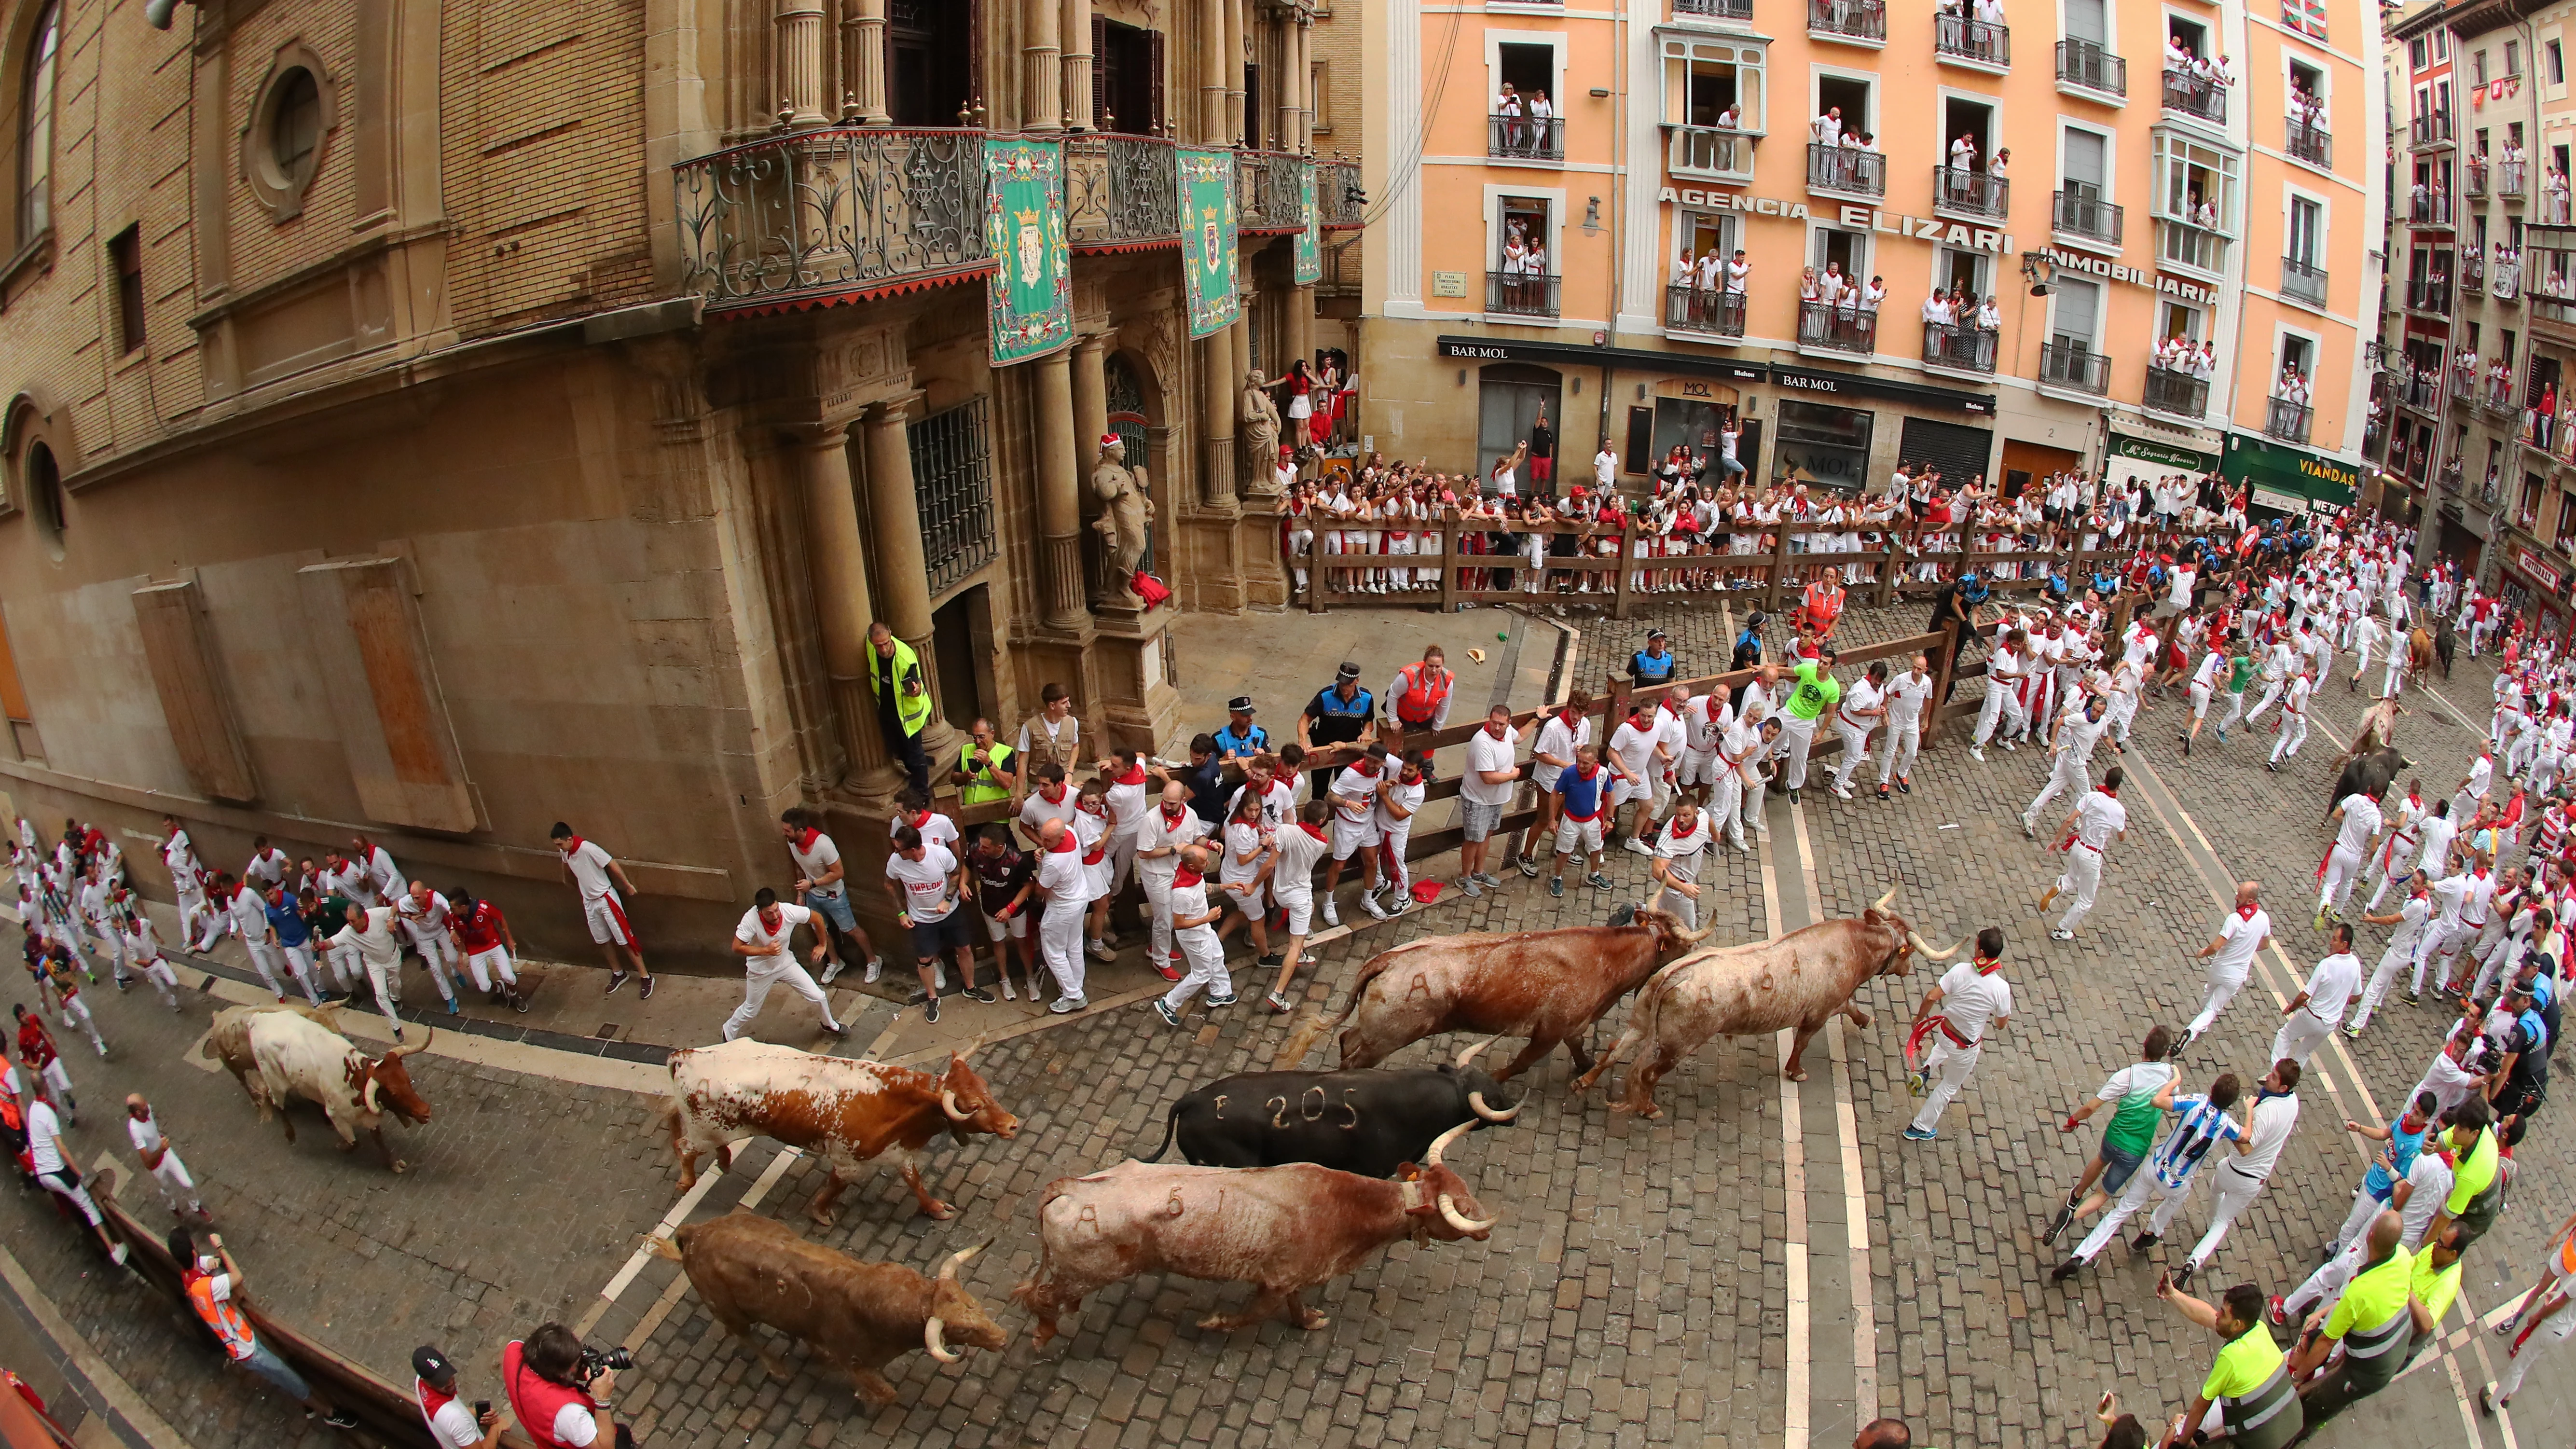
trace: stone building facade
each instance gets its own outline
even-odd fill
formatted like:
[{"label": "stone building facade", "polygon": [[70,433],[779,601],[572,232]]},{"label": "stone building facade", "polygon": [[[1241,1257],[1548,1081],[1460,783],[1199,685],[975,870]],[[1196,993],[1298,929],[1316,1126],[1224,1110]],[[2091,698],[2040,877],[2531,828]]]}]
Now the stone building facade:
[{"label": "stone building facade", "polygon": [[[658,955],[713,954],[756,885],[786,883],[776,815],[799,801],[830,808],[865,903],[896,784],[863,674],[865,626],[881,619],[918,651],[935,694],[934,758],[980,714],[1012,732],[1048,681],[1066,684],[1096,735],[1155,743],[1172,724],[1162,621],[1104,575],[1088,481],[1103,433],[1126,435],[1156,507],[1148,566],[1192,609],[1283,603],[1270,471],[1249,467],[1237,440],[1244,374],[1313,351],[1314,297],[1290,264],[1309,135],[1310,0],[494,0],[197,0],[168,32],[112,0],[0,2],[0,111],[13,125],[0,269],[0,791],[40,823],[77,814],[124,833],[147,882],[160,815],[180,815],[213,865],[238,868],[255,833],[307,854],[371,833],[414,875],[499,899],[537,950],[587,951],[545,834],[561,818],[618,853],[642,889],[637,925]],[[1074,333],[1056,353],[997,369],[987,356],[984,148],[1011,135],[1064,141]],[[1171,173],[1175,145],[1227,148],[1235,163],[1242,321],[1190,337]],[[1315,166],[1322,226],[1357,225],[1344,168]]]}]

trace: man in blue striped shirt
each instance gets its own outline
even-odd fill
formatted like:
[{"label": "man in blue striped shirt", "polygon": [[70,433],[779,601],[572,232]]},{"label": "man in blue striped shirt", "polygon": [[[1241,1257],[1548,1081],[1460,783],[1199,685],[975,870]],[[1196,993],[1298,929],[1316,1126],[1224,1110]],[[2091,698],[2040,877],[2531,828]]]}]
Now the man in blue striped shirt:
[{"label": "man in blue striped shirt", "polygon": [[2065,1281],[2098,1258],[2128,1218],[2144,1207],[2150,1197],[2159,1199],[2147,1229],[2132,1242],[2137,1253],[2153,1246],[2192,1192],[2198,1168],[2215,1147],[2242,1138],[2245,1128],[2227,1113],[2241,1096],[2241,1080],[2233,1073],[2221,1073],[2205,1095],[2174,1095],[2174,1083],[2169,1083],[2154,1098],[2160,1109],[2176,1115],[2176,1123],[2111,1209],[2067,1259],[2051,1272],[2052,1281]]}]

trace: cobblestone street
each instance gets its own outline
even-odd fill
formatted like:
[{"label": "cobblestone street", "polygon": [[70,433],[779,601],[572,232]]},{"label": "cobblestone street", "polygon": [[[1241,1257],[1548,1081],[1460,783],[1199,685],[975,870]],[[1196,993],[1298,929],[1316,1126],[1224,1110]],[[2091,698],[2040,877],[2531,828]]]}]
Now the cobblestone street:
[{"label": "cobblestone street", "polygon": [[[2125,1243],[2064,1287],[2037,1235],[2096,1134],[2059,1135],[2055,1120],[2122,1064],[2149,1024],[2187,1019],[2203,978],[2186,956],[2210,937],[2230,874],[2265,880],[2281,948],[2185,1063],[2187,1080],[2258,1071],[2281,1001],[2321,948],[2307,921],[2334,741],[2321,729],[2292,768],[2263,773],[2250,735],[2179,759],[2172,702],[2142,713],[2129,756],[2131,825],[2079,941],[2054,945],[2030,905],[2057,869],[2013,820],[2042,778],[2030,751],[1971,762],[1956,731],[1923,756],[1910,796],[1843,802],[1816,786],[1795,811],[1775,792],[1762,851],[1724,856],[1706,877],[1701,923],[1729,943],[1856,911],[1895,885],[1898,911],[1939,944],[1993,922],[2008,930],[2016,1008],[1931,1144],[1904,1142],[1903,1023],[1929,974],[1865,986],[1870,1028],[1839,1027],[1809,1051],[1810,1081],[1783,1090],[1772,1040],[1714,1043],[1664,1081],[1661,1122],[1611,1115],[1602,1091],[1575,1097],[1562,1053],[1525,1077],[1531,1110],[1460,1144],[1449,1157],[1499,1223],[1489,1243],[1402,1244],[1314,1296],[1330,1326],[1203,1332],[1196,1319],[1245,1301],[1244,1287],[1145,1277],[1098,1292],[1042,1353],[1008,1291],[1035,1267],[1034,1208],[1049,1183],[1155,1150],[1172,1100],[1214,1077],[1271,1066],[1291,1021],[1241,1007],[1167,1031],[1142,1002],[990,1043],[974,1060],[1023,1125],[1018,1140],[937,1149],[928,1179],[959,1216],[923,1221],[890,1171],[853,1189],[827,1232],[798,1212],[824,1175],[758,1143],[691,1210],[705,1219],[745,1200],[852,1255],[931,1269],[941,1254],[992,1239],[965,1278],[1014,1342],[945,1370],[918,1353],[891,1366],[901,1400],[871,1415],[838,1373],[792,1350],[784,1384],[718,1328],[669,1263],[648,1260],[610,1305],[598,1296],[679,1197],[652,1096],[545,1076],[426,1054],[412,1060],[435,1121],[389,1134],[411,1171],[388,1176],[365,1147],[344,1158],[309,1108],[293,1146],[193,1050],[212,1002],[194,997],[175,1021],[147,996],[96,992],[114,1055],[66,1054],[84,1107],[75,1145],[129,1163],[113,1100],[127,1089],[152,1094],[268,1309],[399,1381],[414,1343],[440,1341],[464,1364],[468,1396],[490,1394],[498,1345],[544,1318],[598,1316],[593,1341],[630,1340],[639,1362],[617,1396],[652,1444],[1044,1444],[1840,1446],[1871,1413],[1902,1414],[1922,1445],[2090,1444],[2093,1402],[2106,1390],[2146,1417],[2186,1402],[2215,1345],[2152,1297],[2155,1268],[2179,1263],[2207,1217],[2202,1192],[2162,1247],[2134,1259]],[[34,1195],[0,1195],[12,1253],[75,1329],[195,1445],[340,1443],[231,1376],[172,1307],[99,1264]],[[2384,1116],[2435,1049],[2438,1014],[2394,1005],[2364,1040],[2320,1049],[2282,1167],[2196,1286],[2293,1283],[2340,1220],[2364,1159],[2338,1120]],[[2311,1443],[2557,1445],[2571,1396],[2544,1375],[2514,1408],[2518,1441],[2458,1402],[2495,1367],[2488,1339],[2434,1359]],[[1421,935],[1590,924],[1644,893],[1644,860],[1613,849],[1611,893],[1521,880],[1326,944],[1307,1004],[1333,1005],[1368,955]],[[2513,1209],[2473,1254],[2462,1306],[2483,1314],[2522,1287],[2575,1179],[2562,1133],[2534,1133]],[[1653,621],[1673,630],[1687,673],[1721,663],[1727,643],[1713,609],[1665,604],[1623,624],[1588,621],[1574,678],[1593,682]],[[2430,788],[2448,789],[2472,737],[2448,716],[2415,713],[2399,732]],[[1915,632],[1927,611],[1914,604],[1851,619],[1847,643]],[[2489,670],[2465,661],[2444,693],[2479,719]],[[1394,1059],[1407,1066],[1453,1055],[1464,1041],[1437,1037]],[[120,1190],[139,1218],[161,1220],[149,1183]],[[2318,716],[2340,736],[2351,713],[2338,691]]]}]

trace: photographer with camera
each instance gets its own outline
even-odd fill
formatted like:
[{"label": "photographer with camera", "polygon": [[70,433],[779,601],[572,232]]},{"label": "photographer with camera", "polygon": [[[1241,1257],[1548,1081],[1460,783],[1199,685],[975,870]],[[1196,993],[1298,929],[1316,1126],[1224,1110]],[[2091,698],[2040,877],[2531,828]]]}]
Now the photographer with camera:
[{"label": "photographer with camera", "polygon": [[587,1449],[595,1444],[612,1443],[619,1449],[633,1449],[632,1430],[612,1421],[610,1400],[616,1372],[632,1366],[632,1357],[623,1347],[603,1352],[588,1349],[570,1329],[549,1320],[524,1339],[506,1344],[502,1357],[504,1387],[512,1412],[522,1429],[543,1449]]},{"label": "photographer with camera", "polygon": [[416,1373],[415,1399],[439,1449],[497,1449],[501,1436],[501,1421],[490,1400],[476,1401],[470,1408],[460,1399],[455,1368],[435,1346],[424,1345],[415,1350],[411,1360]]}]

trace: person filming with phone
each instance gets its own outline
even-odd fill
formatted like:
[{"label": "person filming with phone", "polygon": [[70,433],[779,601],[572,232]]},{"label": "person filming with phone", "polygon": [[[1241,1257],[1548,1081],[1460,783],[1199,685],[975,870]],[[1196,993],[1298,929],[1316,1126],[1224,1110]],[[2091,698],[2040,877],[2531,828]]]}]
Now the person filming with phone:
[{"label": "person filming with phone", "polygon": [[633,1366],[631,1355],[623,1348],[600,1352],[588,1349],[569,1328],[549,1320],[523,1340],[512,1340],[501,1355],[504,1385],[511,1412],[527,1436],[543,1449],[587,1449],[594,1445],[614,1444],[615,1449],[631,1449],[635,1442],[630,1427],[613,1421],[611,1400],[617,1371]]},{"label": "person filming with phone", "polygon": [[461,1400],[456,1371],[452,1363],[434,1346],[424,1345],[415,1350],[411,1360],[416,1373],[415,1399],[439,1449],[497,1449],[502,1431],[500,1418],[490,1400],[475,1401],[470,1407]]}]

